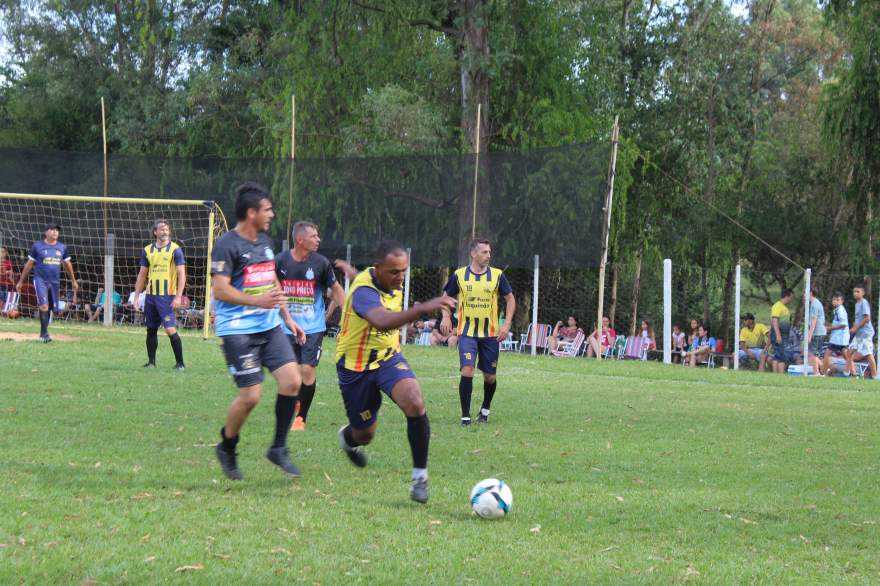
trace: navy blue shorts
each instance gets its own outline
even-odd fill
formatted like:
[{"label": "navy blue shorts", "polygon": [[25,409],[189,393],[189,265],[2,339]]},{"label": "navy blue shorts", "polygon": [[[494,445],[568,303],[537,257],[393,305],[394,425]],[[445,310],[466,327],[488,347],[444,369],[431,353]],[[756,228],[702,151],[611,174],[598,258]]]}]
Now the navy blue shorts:
[{"label": "navy blue shorts", "polygon": [[478,369],[486,374],[495,374],[497,370],[497,363],[500,352],[500,344],[496,338],[475,338],[467,336],[460,336],[458,343],[458,347],[460,364],[460,368],[467,366],[473,367],[476,363]]},{"label": "navy blue shorts", "polygon": [[34,286],[38,306],[49,305],[50,309],[56,310],[59,298],[60,281],[53,282],[47,281],[34,275]]},{"label": "navy blue shorts", "polygon": [[303,365],[309,365],[315,367],[319,364],[321,353],[321,348],[324,332],[316,332],[318,333],[306,334],[305,344],[301,346],[293,335],[288,336],[295,354],[297,363]]},{"label": "navy blue shorts", "polygon": [[238,388],[245,388],[261,383],[263,379],[263,366],[272,372],[289,363],[296,362],[290,344],[279,325],[270,330],[258,333],[227,335],[220,338],[224,355],[230,372],[234,378]]},{"label": "navy blue shorts", "polygon": [[376,420],[382,401],[382,391],[390,397],[395,385],[400,381],[406,379],[416,379],[415,375],[403,355],[399,353],[395,353],[387,360],[381,363],[378,369],[361,372],[355,372],[341,367],[342,358],[337,365],[337,372],[341,393],[350,425],[357,429],[365,429],[371,426]]},{"label": "navy blue shorts", "polygon": [[176,319],[176,315],[172,305],[174,299],[174,295],[146,295],[144,305],[144,323],[147,328],[157,328],[159,327],[168,328],[176,327],[177,323]]}]

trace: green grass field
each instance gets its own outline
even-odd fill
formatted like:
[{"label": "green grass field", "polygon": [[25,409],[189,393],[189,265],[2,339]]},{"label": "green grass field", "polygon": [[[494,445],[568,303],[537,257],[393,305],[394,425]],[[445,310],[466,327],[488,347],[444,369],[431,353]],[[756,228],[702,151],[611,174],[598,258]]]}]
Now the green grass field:
[{"label": "green grass field", "polygon": [[[457,356],[447,349],[406,347],[405,352],[421,381],[432,425],[430,502],[424,507],[408,501],[410,461],[404,416],[386,400],[368,469],[355,469],[340,452],[335,431],[345,420],[331,359],[320,364],[318,393],[306,433],[291,435],[290,447],[304,477],[291,482],[264,459],[273,424],[274,382],[243,430],[239,462],[247,479],[237,484],[222,477],[212,451],[234,389],[215,341],[184,337],[188,370],[177,373],[167,341],[160,339],[158,370],[144,371],[143,332],[57,326],[52,332],[76,337],[67,343],[0,342],[0,583],[374,583],[764,583],[877,583],[880,579],[880,473],[878,469],[880,382],[810,379],[718,370],[695,370],[651,364],[502,356],[498,392],[489,426],[458,427]],[[485,522],[472,516],[467,497],[474,482],[494,475],[511,484],[515,500],[509,517]],[[0,330],[37,332],[33,321],[3,321]]]}]

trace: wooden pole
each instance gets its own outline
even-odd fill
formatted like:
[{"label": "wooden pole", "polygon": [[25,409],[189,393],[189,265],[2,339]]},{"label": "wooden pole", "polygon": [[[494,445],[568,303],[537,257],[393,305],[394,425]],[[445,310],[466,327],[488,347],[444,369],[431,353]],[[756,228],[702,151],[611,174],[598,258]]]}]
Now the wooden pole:
[{"label": "wooden pole", "polygon": [[471,240],[475,239],[476,218],[477,212],[478,178],[480,151],[480,139],[481,117],[481,104],[478,102],[476,121],[475,146],[474,184],[473,189],[472,216],[472,223]]},{"label": "wooden pole", "polygon": [[[615,115],[612,131],[612,149],[608,173],[608,187],[604,210],[602,252],[599,270],[598,293],[597,326],[596,330],[599,344],[601,348],[602,322],[604,298],[604,284],[608,252],[608,245],[612,214],[613,192],[619,134],[619,116]],[[596,357],[601,359],[602,352]]]},{"label": "wooden pole", "polygon": [[[108,198],[109,186],[109,177],[108,154],[106,128],[106,114],[104,97],[100,97],[101,107],[102,135],[103,163],[103,196]],[[103,206],[104,238],[106,242],[108,230],[107,207],[105,203]]]},{"label": "wooden pole", "polygon": [[[284,240],[289,242],[291,237],[292,205],[294,177],[295,155],[295,124],[296,116],[295,95],[291,95],[291,147],[289,172],[288,206],[287,227]],[[293,245],[292,241],[287,248]]]}]

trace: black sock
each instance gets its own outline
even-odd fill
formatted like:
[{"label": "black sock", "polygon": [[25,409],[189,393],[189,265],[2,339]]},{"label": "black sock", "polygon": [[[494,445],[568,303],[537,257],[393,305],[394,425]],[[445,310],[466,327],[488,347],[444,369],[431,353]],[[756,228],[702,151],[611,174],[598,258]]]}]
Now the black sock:
[{"label": "black sock", "polygon": [[484,381],[484,394],[483,401],[481,409],[489,410],[493,398],[496,390],[497,381],[490,383]]},{"label": "black sock", "polygon": [[278,394],[276,400],[275,408],[276,422],[275,435],[272,448],[285,446],[288,433],[293,419],[297,397]]},{"label": "black sock", "polygon": [[[183,359],[182,342],[177,332],[172,335],[168,337],[173,350],[175,358],[177,364],[182,364],[184,363]],[[155,358],[155,349],[153,355]]]},{"label": "black sock", "polygon": [[413,463],[414,468],[427,469],[429,441],[430,437],[430,427],[427,415],[424,414],[416,417],[407,417],[407,433],[412,453]]},{"label": "black sock", "polygon": [[239,440],[239,436],[235,436],[234,438],[228,438],[225,433],[225,425],[221,430],[221,445],[223,450],[228,453],[234,453]]},{"label": "black sock", "polygon": [[315,394],[316,382],[308,385],[304,383],[301,385],[298,397],[300,405],[299,410],[299,415],[303,420],[307,420],[308,413]]},{"label": "black sock", "polygon": [[459,386],[459,391],[462,417],[470,417],[470,409],[473,384],[473,377],[467,377],[461,376]]},{"label": "black sock", "polygon": [[352,427],[348,424],[343,431],[343,436],[344,440],[349,447],[354,448],[361,444],[354,439],[352,432]]},{"label": "black sock", "polygon": [[156,352],[158,344],[158,340],[157,335],[158,328],[147,328],[147,332],[146,343],[148,358],[148,363],[155,363]]},{"label": "black sock", "polygon": [[47,311],[39,310],[40,322],[40,336],[44,337],[48,336],[48,332],[49,318],[50,314],[48,310]]}]

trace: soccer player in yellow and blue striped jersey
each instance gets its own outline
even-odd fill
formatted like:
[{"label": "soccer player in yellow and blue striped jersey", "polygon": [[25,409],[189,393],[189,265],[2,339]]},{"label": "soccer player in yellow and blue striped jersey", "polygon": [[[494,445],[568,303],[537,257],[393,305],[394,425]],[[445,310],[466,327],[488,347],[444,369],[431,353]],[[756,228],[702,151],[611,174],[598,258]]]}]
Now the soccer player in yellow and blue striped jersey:
[{"label": "soccer player in yellow and blue striped jersey", "polygon": [[381,242],[375,257],[375,265],[355,276],[342,309],[341,327],[336,348],[337,374],[349,422],[339,430],[340,445],[351,461],[358,467],[365,467],[368,459],[362,449],[373,439],[378,424],[377,415],[385,392],[407,417],[407,433],[412,453],[413,467],[410,499],[424,504],[428,498],[427,462],[430,428],[420,387],[408,363],[400,352],[400,327],[415,320],[424,313],[454,310],[455,301],[447,297],[438,297],[406,310],[402,308],[402,288],[409,261],[408,254],[400,243],[393,241]]},{"label": "soccer player in yellow and blue striped jersey", "polygon": [[[135,311],[144,311],[144,322],[147,328],[146,346],[148,358],[145,368],[155,368],[155,357],[158,344],[157,333],[160,326],[164,328],[174,352],[176,363],[175,368],[181,370],[185,368],[182,349],[182,343],[176,329],[176,311],[181,305],[186,282],[185,260],[182,248],[171,240],[171,226],[167,220],[159,219],[154,222],[152,230],[155,241],[145,246],[141,253],[139,274],[136,282],[134,299]],[[146,285],[146,295],[143,308],[139,305],[140,296]]]},{"label": "soccer player in yellow and blue striped jersey", "polygon": [[[460,372],[459,390],[461,409],[461,425],[466,426],[471,424],[470,409],[475,364],[483,374],[484,388],[483,400],[477,423],[487,423],[497,383],[496,373],[501,341],[506,339],[511,325],[516,305],[512,289],[502,270],[490,266],[491,256],[491,243],[484,239],[476,239],[470,245],[470,264],[455,271],[444,288],[444,295],[458,299],[457,317],[458,321]],[[446,335],[451,331],[450,313],[444,310],[441,325],[441,332]],[[504,325],[499,325],[499,298],[504,298],[506,304]]]}]

